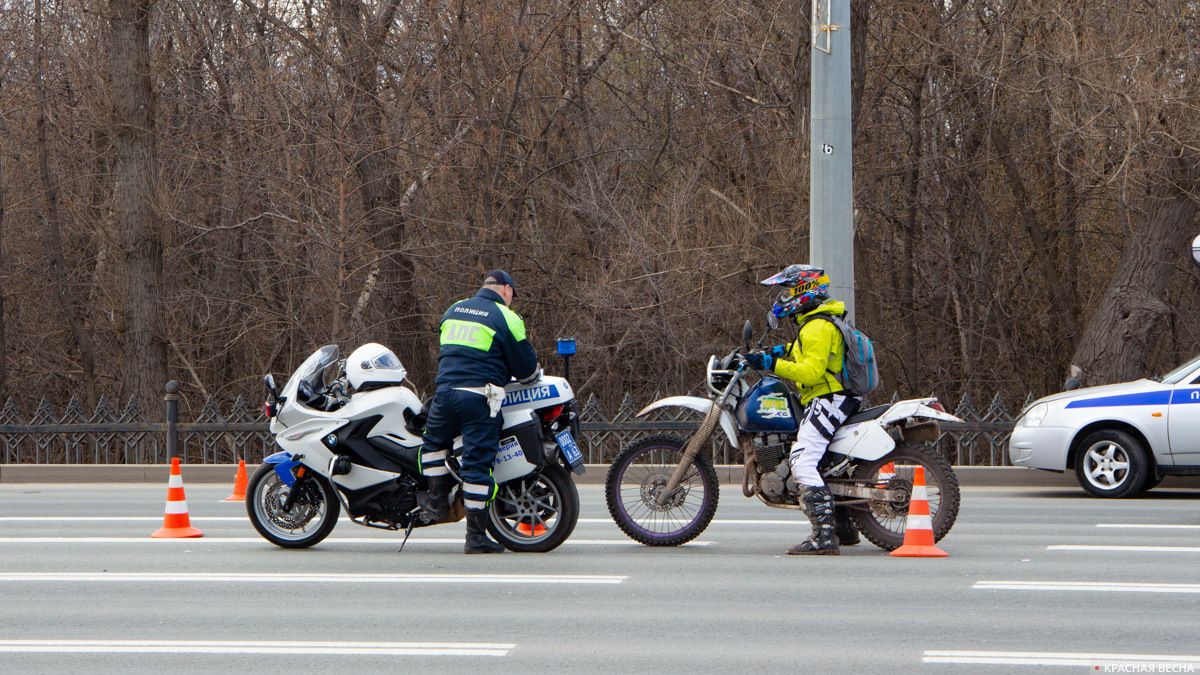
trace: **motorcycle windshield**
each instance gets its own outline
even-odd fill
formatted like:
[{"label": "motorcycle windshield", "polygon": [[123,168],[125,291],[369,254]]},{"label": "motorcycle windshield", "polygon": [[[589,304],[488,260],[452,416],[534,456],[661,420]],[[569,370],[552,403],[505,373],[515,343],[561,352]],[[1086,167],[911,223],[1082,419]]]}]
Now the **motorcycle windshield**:
[{"label": "motorcycle windshield", "polygon": [[336,367],[340,358],[340,350],[336,344],[324,345],[307,358],[295,372],[284,387],[284,391],[294,391],[300,381],[307,381],[315,387],[326,384],[327,374],[330,370]]}]

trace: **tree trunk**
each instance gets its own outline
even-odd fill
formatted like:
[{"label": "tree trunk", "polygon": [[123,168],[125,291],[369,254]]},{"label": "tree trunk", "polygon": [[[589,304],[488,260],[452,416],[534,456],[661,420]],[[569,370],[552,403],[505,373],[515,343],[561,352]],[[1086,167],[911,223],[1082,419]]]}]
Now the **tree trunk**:
[{"label": "tree trunk", "polygon": [[871,0],[851,0],[851,61],[852,74],[851,85],[851,111],[852,139],[854,131],[858,126],[865,84],[867,80],[867,71],[869,54],[868,43],[871,8]]},{"label": "tree trunk", "polygon": [[352,147],[349,156],[359,182],[367,227],[379,256],[377,282],[370,295],[377,320],[365,335],[386,345],[395,351],[412,373],[430,373],[434,364],[427,346],[430,332],[422,316],[422,304],[415,294],[415,264],[404,249],[408,212],[411,200],[402,186],[395,148],[389,141],[385,116],[378,99],[378,71],[385,58],[380,51],[390,30],[397,1],[388,0],[380,4],[372,18],[359,0],[330,0],[329,4],[345,56],[344,61],[347,76],[343,77],[341,91],[351,110],[350,123],[347,127],[347,139]]},{"label": "tree trunk", "polygon": [[123,256],[123,387],[125,395],[137,397],[148,408],[159,398],[166,378],[166,342],[164,338],[160,307],[163,282],[163,246],[158,218],[155,179],[155,146],[149,39],[149,19],[153,0],[110,0],[111,50],[110,68],[113,106],[112,134],[115,148],[113,210]]},{"label": "tree trunk", "polygon": [[[0,401],[7,399],[7,367],[8,351],[6,329],[5,284],[0,276]],[[4,238],[5,197],[4,164],[5,148],[0,145],[0,275],[3,275],[8,268],[5,255]],[[0,134],[7,137],[8,131],[1,115],[0,118]],[[3,87],[3,78],[0,78],[0,92]]]},{"label": "tree trunk", "polygon": [[[797,139],[807,138],[808,128],[808,107],[811,69],[810,65],[811,53],[811,3],[800,0],[796,0],[793,5],[792,16],[792,27],[797,39],[796,50],[791,59],[793,72],[791,96],[789,111],[792,116],[792,131]],[[807,141],[801,140],[798,145],[807,147]],[[802,211],[808,211],[805,206]]]},{"label": "tree trunk", "polygon": [[1168,175],[1162,176],[1145,197],[1141,223],[1127,233],[1124,251],[1098,308],[1088,321],[1074,355],[1072,363],[1082,369],[1081,385],[1088,386],[1131,380],[1147,376],[1148,357],[1158,333],[1156,327],[1160,319],[1171,313],[1171,307],[1162,299],[1172,270],[1188,252],[1187,241],[1193,234],[1194,222],[1199,209],[1193,195],[1200,186],[1200,165],[1195,157],[1186,156],[1181,160],[1173,160],[1175,165]]},{"label": "tree trunk", "polygon": [[39,176],[43,191],[42,239],[47,258],[47,271],[57,304],[67,324],[79,352],[86,400],[89,410],[94,410],[97,402],[94,349],[75,300],[72,296],[65,260],[57,188],[50,171],[46,125],[48,112],[44,39],[42,27],[42,2],[35,2],[35,37],[37,56],[37,103],[36,136]]},{"label": "tree trunk", "polygon": [[920,330],[918,323],[918,294],[917,283],[918,251],[920,247],[920,220],[921,164],[924,155],[923,136],[923,95],[929,67],[924,67],[912,80],[912,87],[909,93],[909,118],[910,165],[904,176],[904,190],[908,201],[905,217],[905,228],[903,290],[905,303],[904,316],[906,338],[905,368],[910,389],[920,386],[922,374],[922,350]]}]

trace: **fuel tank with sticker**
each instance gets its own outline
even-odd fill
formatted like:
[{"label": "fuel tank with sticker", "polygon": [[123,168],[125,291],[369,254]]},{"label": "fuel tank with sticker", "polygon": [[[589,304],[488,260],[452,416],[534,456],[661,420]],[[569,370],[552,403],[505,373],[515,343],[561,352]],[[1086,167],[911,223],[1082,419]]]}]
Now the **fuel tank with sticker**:
[{"label": "fuel tank with sticker", "polygon": [[797,416],[799,411],[794,408],[793,398],[784,382],[774,376],[766,376],[752,388],[737,405],[736,416],[739,427],[742,431],[780,433],[795,432],[798,428]]}]

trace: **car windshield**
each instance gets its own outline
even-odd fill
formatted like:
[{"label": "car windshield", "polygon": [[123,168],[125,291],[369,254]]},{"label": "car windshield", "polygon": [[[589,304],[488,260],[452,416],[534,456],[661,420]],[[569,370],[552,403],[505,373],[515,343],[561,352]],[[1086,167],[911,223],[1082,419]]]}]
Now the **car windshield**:
[{"label": "car windshield", "polygon": [[298,385],[299,381],[307,381],[315,388],[321,385],[328,385],[337,375],[336,370],[340,355],[340,351],[337,345],[331,344],[322,347],[307,358],[295,372],[283,390],[288,391],[294,384]]},{"label": "car windshield", "polygon": [[1200,368],[1200,356],[1196,356],[1182,365],[1161,377],[1159,381],[1165,384],[1177,384],[1198,368]]}]

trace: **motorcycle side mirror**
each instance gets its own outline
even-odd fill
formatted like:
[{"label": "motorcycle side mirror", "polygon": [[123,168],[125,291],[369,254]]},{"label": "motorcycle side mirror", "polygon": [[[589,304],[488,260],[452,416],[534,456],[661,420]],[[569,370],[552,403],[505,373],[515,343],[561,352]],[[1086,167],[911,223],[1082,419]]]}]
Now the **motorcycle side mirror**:
[{"label": "motorcycle side mirror", "polygon": [[274,378],[272,374],[266,374],[263,379],[263,383],[270,394],[275,397],[278,397],[278,392]]},{"label": "motorcycle side mirror", "polygon": [[769,311],[767,315],[767,324],[770,330],[776,330],[779,326],[778,318],[774,314],[773,312]]},{"label": "motorcycle side mirror", "polygon": [[1193,261],[1200,267],[1200,234],[1197,237],[1193,239],[1191,249]]},{"label": "motorcycle side mirror", "polygon": [[744,344],[748,347],[753,336],[753,327],[750,320],[746,320],[743,326],[742,336]]}]

